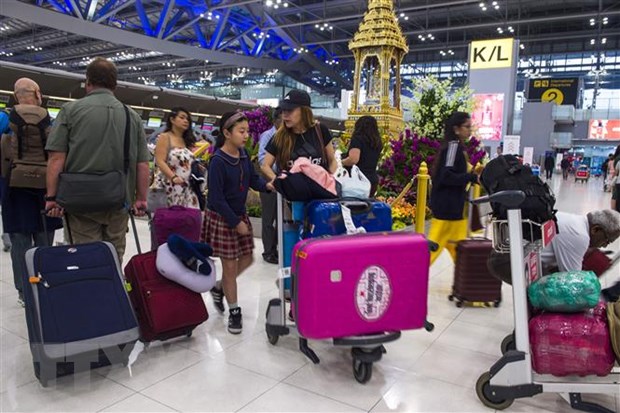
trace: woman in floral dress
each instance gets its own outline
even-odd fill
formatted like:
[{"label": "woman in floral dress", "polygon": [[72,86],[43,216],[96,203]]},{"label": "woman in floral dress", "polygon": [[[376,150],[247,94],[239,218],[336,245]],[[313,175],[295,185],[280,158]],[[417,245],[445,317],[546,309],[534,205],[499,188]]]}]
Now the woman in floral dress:
[{"label": "woman in floral dress", "polygon": [[165,189],[168,207],[176,205],[191,208],[199,208],[199,202],[196,194],[189,185],[191,173],[192,164],[195,159],[192,151],[196,142],[191,129],[192,122],[190,112],[183,108],[173,108],[167,120],[165,131],[158,137],[155,152],[156,165],[159,171],[156,177],[156,186]]}]

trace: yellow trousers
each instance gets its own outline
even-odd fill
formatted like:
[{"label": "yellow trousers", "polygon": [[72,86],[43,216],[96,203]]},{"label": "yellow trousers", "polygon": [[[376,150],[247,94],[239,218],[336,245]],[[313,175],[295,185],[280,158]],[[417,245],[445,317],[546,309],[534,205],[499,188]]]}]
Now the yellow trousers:
[{"label": "yellow trousers", "polygon": [[456,259],[456,243],[467,238],[468,219],[456,220],[443,220],[432,218],[428,238],[439,245],[438,251],[431,252],[431,266],[445,248],[446,248],[452,257],[454,262]]}]

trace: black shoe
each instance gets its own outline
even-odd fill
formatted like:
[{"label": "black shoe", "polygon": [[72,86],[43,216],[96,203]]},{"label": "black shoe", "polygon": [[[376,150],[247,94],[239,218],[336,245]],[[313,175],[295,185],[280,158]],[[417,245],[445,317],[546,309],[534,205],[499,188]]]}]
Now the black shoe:
[{"label": "black shoe", "polygon": [[274,255],[263,255],[263,260],[268,263],[273,264],[278,264],[278,257]]},{"label": "black shoe", "polygon": [[220,314],[223,314],[225,310],[225,307],[223,303],[224,295],[224,293],[222,289],[215,287],[213,287],[210,291],[210,292],[212,296],[214,305]]},{"label": "black shoe", "polygon": [[234,334],[240,334],[242,331],[242,319],[241,308],[237,307],[229,310],[228,329],[229,333]]}]

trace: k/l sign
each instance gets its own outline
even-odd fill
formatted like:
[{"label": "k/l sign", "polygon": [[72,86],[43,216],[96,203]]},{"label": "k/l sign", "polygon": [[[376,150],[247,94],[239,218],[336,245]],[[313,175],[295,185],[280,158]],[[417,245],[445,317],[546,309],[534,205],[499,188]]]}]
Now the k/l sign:
[{"label": "k/l sign", "polygon": [[512,66],[513,60],[513,55],[514,39],[509,38],[507,39],[502,39],[479,41],[472,42],[470,46],[469,61],[469,69],[475,69],[508,68]]}]

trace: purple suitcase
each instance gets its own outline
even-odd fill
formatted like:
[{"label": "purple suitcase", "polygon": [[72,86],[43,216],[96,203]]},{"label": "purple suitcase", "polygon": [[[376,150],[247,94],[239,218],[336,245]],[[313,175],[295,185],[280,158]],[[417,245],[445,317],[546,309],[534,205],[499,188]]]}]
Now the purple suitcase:
[{"label": "purple suitcase", "polygon": [[201,229],[202,215],[200,209],[188,208],[181,206],[171,206],[171,207],[157,209],[154,215],[152,225],[152,235],[153,241],[151,250],[156,250],[158,246],[166,243],[169,235],[176,234],[192,242],[199,242]]},{"label": "purple suitcase", "polygon": [[422,328],[426,319],[430,256],[428,243],[423,235],[410,232],[374,233],[302,240],[295,246],[291,268],[293,284],[293,309],[297,327],[301,336],[311,339],[335,338]]}]

